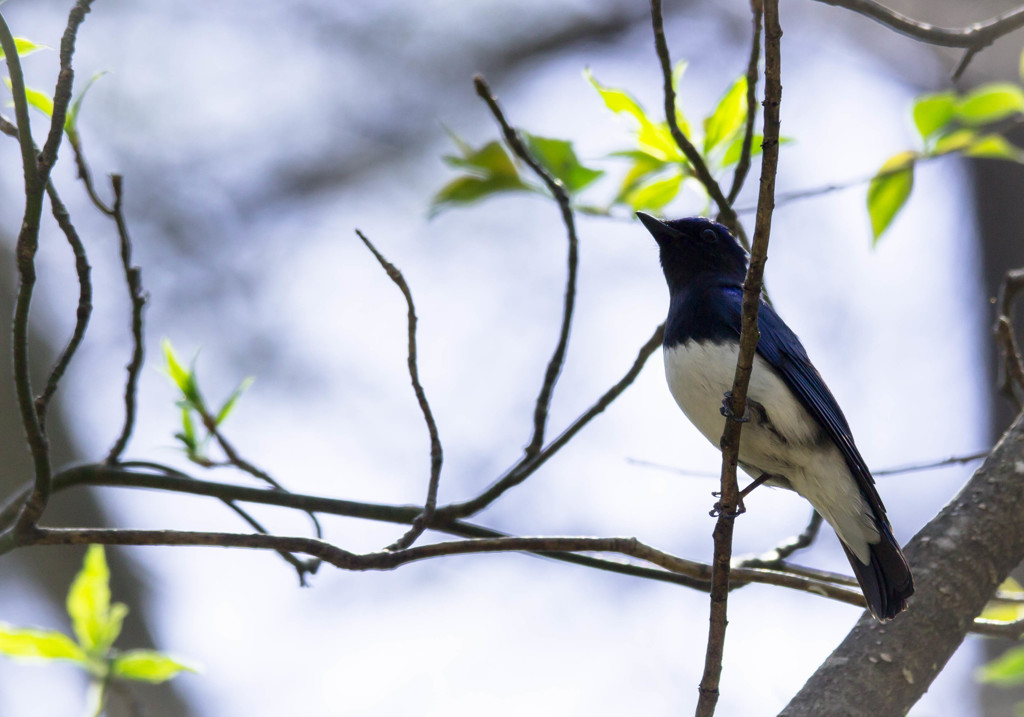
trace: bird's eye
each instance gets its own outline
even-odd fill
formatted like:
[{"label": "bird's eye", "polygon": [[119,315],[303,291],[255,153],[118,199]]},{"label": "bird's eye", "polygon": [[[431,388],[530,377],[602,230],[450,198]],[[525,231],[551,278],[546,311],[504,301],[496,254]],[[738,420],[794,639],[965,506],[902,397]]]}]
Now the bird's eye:
[{"label": "bird's eye", "polygon": [[714,243],[717,241],[718,237],[715,231],[709,228],[706,228],[700,232],[700,238],[702,242],[710,244],[710,243]]}]

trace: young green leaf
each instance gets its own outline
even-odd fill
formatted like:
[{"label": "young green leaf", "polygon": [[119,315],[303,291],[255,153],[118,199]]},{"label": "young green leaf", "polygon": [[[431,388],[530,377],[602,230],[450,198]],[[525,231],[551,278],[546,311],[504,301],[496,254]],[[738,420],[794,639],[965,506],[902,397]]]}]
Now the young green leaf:
[{"label": "young green leaf", "polygon": [[463,156],[447,155],[442,158],[444,162],[450,166],[466,169],[480,177],[497,176],[518,177],[518,171],[505,149],[498,141],[492,141],[478,149],[474,149],[460,140],[459,145]]},{"label": "young green leaf", "polygon": [[64,128],[70,140],[74,143],[78,142],[77,122],[82,103],[88,91],[99,78],[106,74],[106,70],[95,74],[92,76],[72,103],[67,112]]},{"label": "young green leaf", "polygon": [[[742,154],[743,136],[737,136],[730,144],[723,155],[721,161],[721,165],[723,169],[738,163]],[[752,135],[751,150],[751,157],[760,155],[762,151],[763,135],[759,134]],[[780,137],[780,144],[783,142]]]},{"label": "young green leaf", "polygon": [[916,127],[922,139],[927,142],[936,132],[945,129],[954,116],[957,104],[956,95],[952,92],[942,92],[933,94],[922,95],[915,100],[913,107],[913,119]]},{"label": "young green leaf", "polygon": [[913,172],[916,153],[906,151],[895,155],[885,162],[871,181],[868,190],[867,201],[873,236],[873,244],[877,244],[879,237],[889,226],[910,196],[913,185]]},{"label": "young green leaf", "polygon": [[110,607],[109,570],[106,562],[103,547],[95,544],[88,547],[82,568],[73,581],[67,597],[67,610],[80,645],[87,651],[92,652],[110,645],[107,641]]},{"label": "young green leaf", "polygon": [[187,370],[183,367],[169,340],[163,339],[162,344],[165,360],[165,368],[168,375],[181,392],[186,404],[198,408],[202,408],[204,404],[199,389],[195,369],[196,356]]},{"label": "young green leaf", "polygon": [[643,184],[631,192],[625,197],[625,201],[634,211],[643,210],[659,210],[668,204],[678,195],[684,175],[681,171],[667,178],[659,179]]},{"label": "young green leaf", "polygon": [[215,424],[219,426],[230,414],[241,395],[247,391],[254,381],[254,377],[245,377],[232,393],[220,409],[215,420]]},{"label": "young green leaf", "polygon": [[528,149],[541,165],[562,182],[569,194],[575,194],[601,177],[605,172],[582,166],[570,141],[542,137],[523,132]]},{"label": "young green leaf", "polygon": [[935,142],[931,152],[932,155],[942,155],[962,151],[976,141],[977,135],[976,131],[972,129],[961,128],[940,136]]},{"label": "young green leaf", "polygon": [[970,157],[1008,160],[1024,164],[1024,152],[1001,135],[995,134],[989,134],[976,139],[964,149],[963,154]]},{"label": "young green leaf", "polygon": [[439,212],[452,206],[468,204],[478,201],[493,194],[510,191],[538,191],[537,189],[526,184],[517,178],[513,178],[502,176],[494,176],[483,178],[470,175],[464,175],[453,180],[444,186],[431,200],[430,216],[436,216]]},{"label": "young green leaf", "polygon": [[978,681],[1006,686],[1016,685],[1024,683],[1024,647],[1019,647],[1007,651],[999,657],[980,668],[976,674]]},{"label": "young green leaf", "polygon": [[[45,49],[51,49],[48,46],[37,44],[23,37],[15,37],[14,40],[16,50],[19,57],[24,57],[37,51]],[[4,59],[5,55],[1,47],[0,50],[0,60]]]},{"label": "young green leaf", "polygon": [[81,663],[87,662],[87,657],[82,648],[66,635],[57,631],[29,628],[18,628],[0,622],[0,653],[15,658],[53,660],[69,660]]},{"label": "young green leaf", "polygon": [[172,678],[184,671],[196,673],[196,669],[158,651],[139,649],[125,652],[116,657],[113,661],[111,667],[111,674],[115,677],[128,680],[142,681],[152,683],[160,683]]},{"label": "young green leaf", "polygon": [[[665,161],[680,161],[684,159],[673,138],[666,122],[658,123],[651,120],[641,105],[626,91],[601,85],[587,69],[584,74],[586,78],[599,94],[608,109],[617,114],[625,114],[636,120],[639,125],[637,136],[638,144],[641,149]],[[682,113],[677,110],[677,120],[684,132],[688,132]]]},{"label": "young green leaf", "polygon": [[[41,91],[26,87],[25,90],[26,99],[29,105],[49,117],[51,117],[53,112],[53,101],[48,95]],[[12,90],[11,78],[7,77],[3,79],[8,89]]]},{"label": "young green leaf", "polygon": [[746,97],[747,87],[747,80],[745,76],[741,76],[730,88],[721,99],[715,110],[704,122],[705,133],[703,154],[707,155],[718,146],[733,136],[743,125],[746,119],[747,111]]},{"label": "young green leaf", "polygon": [[998,121],[1019,113],[1024,113],[1024,90],[1016,84],[997,82],[980,86],[961,99],[957,104],[955,112],[957,119],[967,126],[978,126]]},{"label": "young green leaf", "polygon": [[617,203],[626,201],[626,197],[640,184],[645,180],[667,168],[670,164],[641,150],[618,152],[614,156],[628,157],[634,160],[630,168],[621,182],[619,191],[613,202]]}]

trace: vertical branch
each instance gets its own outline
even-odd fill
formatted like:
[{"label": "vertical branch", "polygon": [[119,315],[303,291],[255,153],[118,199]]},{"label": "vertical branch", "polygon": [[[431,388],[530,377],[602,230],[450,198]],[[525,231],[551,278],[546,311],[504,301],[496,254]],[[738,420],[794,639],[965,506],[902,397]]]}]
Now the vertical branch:
[{"label": "vertical branch", "polygon": [[723,193],[717,181],[713,178],[700,153],[679,127],[676,114],[676,98],[672,80],[671,60],[664,31],[661,0],[650,0],[652,21],[656,50],[663,76],[664,108],[668,125],[674,140],[690,164],[696,177],[706,189],[719,208],[721,221],[736,234],[745,248],[750,246],[739,220],[729,201]]},{"label": "vertical branch", "polygon": [[545,184],[558,204],[567,233],[568,241],[567,276],[563,307],[563,314],[558,342],[546,369],[544,380],[535,405],[533,435],[525,450],[525,458],[529,460],[537,456],[543,447],[545,429],[553,391],[565,359],[575,302],[578,267],[578,240],[570,198],[562,182],[545,169],[532,155],[521,139],[518,133],[507,121],[490,88],[482,76],[478,75],[474,78],[474,85],[479,96],[485,101],[501,128],[506,141],[515,154],[526,163]]},{"label": "vertical branch", "polygon": [[742,424],[738,418],[744,415],[747,409],[746,398],[754,356],[759,337],[757,318],[771,225],[778,158],[778,142],[780,123],[779,109],[781,100],[780,43],[782,32],[778,15],[778,0],[764,0],[766,72],[763,155],[757,215],[750,264],[743,288],[741,330],[738,360],[729,406],[732,416],[726,422],[721,442],[723,456],[721,500],[714,535],[714,550],[708,644],[696,711],[697,717],[709,717],[714,714],[718,698],[727,619],[727,607],[733,530],[739,499],[736,473]]},{"label": "vertical branch", "polygon": [[739,160],[733,176],[733,182],[728,195],[728,201],[731,206],[736,199],[748,174],[751,163],[751,154],[756,113],[756,89],[758,78],[758,64],[760,56],[760,40],[762,32],[762,24],[763,12],[762,0],[751,0],[753,34],[746,76],[747,80],[747,90],[746,94],[747,114],[744,137]]},{"label": "vertical branch", "polygon": [[113,213],[119,236],[122,265],[129,291],[132,310],[131,329],[133,346],[132,355],[127,367],[127,379],[124,397],[125,417],[121,432],[105,459],[107,463],[116,463],[120,458],[133,432],[136,413],[137,389],[138,379],[144,360],[143,311],[147,298],[142,289],[141,280],[141,270],[132,264],[132,246],[123,211],[123,191],[122,176],[114,174],[111,179],[114,196]]},{"label": "vertical branch", "polygon": [[355,230],[357,234],[390,278],[400,290],[406,300],[408,312],[408,357],[407,361],[410,378],[418,404],[423,414],[430,438],[430,477],[428,487],[428,492],[423,511],[415,520],[412,526],[400,539],[390,546],[388,550],[402,550],[407,548],[422,534],[433,518],[436,510],[436,502],[443,459],[443,453],[437,426],[420,380],[418,372],[416,334],[417,319],[411,291],[400,270],[387,260],[361,231]]},{"label": "vertical branch", "polygon": [[35,399],[35,407],[41,428],[45,431],[46,412],[49,402],[56,391],[59,383],[85,335],[92,309],[91,299],[92,291],[90,276],[90,268],[84,246],[52,182],[47,183],[46,190],[50,200],[53,216],[64,233],[75,257],[75,263],[80,292],[75,325],[71,338],[52,369],[42,394]]}]

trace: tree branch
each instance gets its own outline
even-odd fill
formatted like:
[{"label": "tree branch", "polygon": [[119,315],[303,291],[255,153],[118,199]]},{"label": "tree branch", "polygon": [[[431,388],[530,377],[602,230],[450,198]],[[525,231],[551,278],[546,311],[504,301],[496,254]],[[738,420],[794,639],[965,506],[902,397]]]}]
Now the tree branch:
[{"label": "tree branch", "polygon": [[407,361],[410,378],[416,398],[427,426],[430,442],[430,473],[427,495],[422,513],[414,520],[411,528],[397,541],[390,546],[388,550],[399,550],[407,548],[425,531],[436,510],[436,501],[443,460],[443,453],[437,426],[419,378],[417,360],[416,333],[417,318],[411,291],[400,270],[388,261],[358,228],[356,233],[403,295],[407,304],[408,357]]},{"label": "tree branch", "polygon": [[564,298],[562,319],[558,342],[548,364],[540,392],[535,403],[533,435],[524,452],[524,459],[531,460],[539,454],[543,445],[547,419],[554,388],[565,360],[575,302],[578,267],[578,239],[569,195],[561,181],[548,172],[533,156],[516,131],[507,120],[490,88],[482,76],[478,75],[473,78],[477,93],[486,103],[500,126],[507,143],[516,155],[529,166],[548,188],[559,207],[568,237],[567,277]]},{"label": "tree branch", "polygon": [[732,185],[727,198],[728,204],[732,206],[742,188],[751,164],[752,147],[757,104],[756,99],[756,88],[759,75],[758,66],[760,55],[760,41],[762,33],[762,25],[763,11],[762,0],[751,0],[752,20],[753,29],[751,47],[746,76],[747,80],[747,90],[746,94],[747,112],[745,131],[739,160],[734,172]]},{"label": "tree branch", "polygon": [[721,222],[734,232],[748,251],[750,246],[742,226],[729,201],[723,193],[720,186],[708,169],[700,153],[680,129],[676,114],[676,98],[672,80],[671,60],[664,32],[662,8],[661,0],[651,0],[651,11],[656,51],[660,63],[663,79],[664,108],[668,125],[673,138],[691,166],[695,176],[704,186],[719,208]]},{"label": "tree branch", "polygon": [[714,531],[714,552],[709,633],[704,672],[700,685],[696,717],[709,717],[714,714],[718,698],[726,629],[733,528],[739,502],[736,473],[742,424],[739,419],[747,410],[746,398],[756,347],[760,338],[757,321],[774,205],[774,192],[778,161],[778,144],[780,127],[781,79],[780,43],[782,32],[778,15],[778,0],[764,0],[765,58],[764,141],[757,216],[749,266],[743,287],[741,326],[737,364],[732,390],[728,398],[731,416],[726,421],[721,443],[722,453],[721,500],[717,507],[718,517]]}]

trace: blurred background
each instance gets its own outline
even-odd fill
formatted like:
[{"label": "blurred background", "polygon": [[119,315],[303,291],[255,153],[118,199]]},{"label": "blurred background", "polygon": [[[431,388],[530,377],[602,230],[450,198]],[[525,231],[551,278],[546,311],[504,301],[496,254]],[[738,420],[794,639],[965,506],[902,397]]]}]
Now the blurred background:
[{"label": "blurred background", "polygon": [[[351,3],[224,1],[202,3],[98,2],[80,33],[75,64],[79,86],[96,71],[109,72],[91,89],[79,124],[98,183],[111,171],[125,175],[127,213],[149,301],[138,427],[126,455],[189,468],[174,446],[176,390],[160,371],[159,341],[168,337],[186,358],[197,352],[201,383],[213,402],[226,397],[244,375],[258,378],[224,428],[242,453],[294,491],[375,502],[420,503],[428,476],[428,439],[405,372],[405,302],[352,232],[358,226],[406,273],[419,311],[420,371],[446,447],[441,501],[471,498],[517,458],[530,435],[533,401],[558,332],[566,242],[556,205],[537,196],[510,195],[427,219],[430,197],[455,175],[439,159],[453,150],[445,125],[478,146],[498,136],[492,119],[471,88],[475,71],[486,75],[514,124],[544,136],[571,138],[584,162],[620,176],[625,167],[604,155],[629,143],[630,126],[608,112],[581,74],[586,66],[605,84],[629,88],[655,114],[662,101],[646,3],[621,0],[514,0]],[[203,671],[138,693],[148,715],[561,715],[675,714],[692,708],[704,655],[708,598],[694,591],[519,555],[454,557],[373,575],[322,569],[306,590],[275,553],[204,549],[110,549],[115,598],[131,605],[123,647],[155,646],[200,664]],[[989,297],[1005,269],[1024,263],[1020,239],[1022,171],[1009,164],[948,159],[919,167],[912,199],[877,248],[871,248],[864,184],[777,207],[766,277],[776,306],[801,337],[845,411],[868,464],[876,470],[986,449],[1010,419],[993,391]],[[541,471],[478,518],[483,524],[515,534],[627,535],[695,560],[710,557],[714,482],[639,465],[643,461],[715,473],[720,457],[675,408],[656,354],[632,388]],[[927,47],[843,10],[801,0],[783,4],[783,133],[796,141],[782,148],[778,190],[790,192],[866,178],[890,155],[916,145],[909,104],[918,93],[946,88],[960,54]],[[552,408],[552,436],[622,375],[668,308],[655,245],[637,223],[580,216],[580,288],[570,350]],[[90,208],[65,150],[54,176],[91,255],[95,296],[91,331],[56,400],[56,463],[100,459],[119,432],[130,313],[112,224]],[[719,715],[772,714],[783,706],[861,615],[859,610],[801,593],[753,585],[733,594]],[[666,29],[674,59],[689,60],[681,100],[692,117],[705,116],[745,66],[750,36],[747,2],[666,2]],[[245,531],[248,527],[214,500],[103,488],[59,495],[47,517],[51,524]],[[72,548],[36,548],[0,559],[0,621],[67,629],[62,600],[83,553]],[[77,290],[70,253],[54,226],[44,228],[34,325],[38,377],[72,330]],[[69,715],[81,711],[85,683],[73,668],[42,668],[3,661],[0,665],[0,715]],[[974,464],[878,479],[897,537],[904,543],[955,494]],[[1017,696],[979,691],[971,674],[990,648],[971,637],[911,714],[1002,715]],[[761,489],[751,496],[736,536],[738,553],[761,552],[804,528],[810,506],[789,493]],[[13,283],[12,243],[22,215],[17,144],[0,141],[0,297],[9,302]],[[70,2],[11,0],[3,10],[15,34],[57,47]],[[0,480],[5,494],[30,474],[9,384],[0,381]],[[902,12],[939,25],[959,26],[998,14],[1011,2],[892,2]],[[976,57],[959,86],[1016,76],[1022,36],[1016,32]],[[379,549],[402,533],[395,526],[326,518],[327,539],[351,550]],[[827,529],[799,562],[830,570],[849,570],[835,537]],[[52,89],[59,58],[50,51],[24,59],[31,86]],[[310,534],[303,516],[257,507],[252,512],[277,533]],[[679,216],[705,211],[701,198],[685,193],[666,213]],[[589,196],[607,202],[616,184],[602,179]],[[737,206],[755,203],[757,165]]]}]

